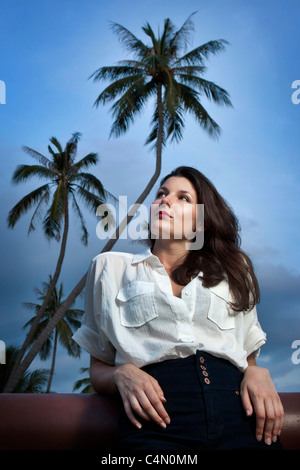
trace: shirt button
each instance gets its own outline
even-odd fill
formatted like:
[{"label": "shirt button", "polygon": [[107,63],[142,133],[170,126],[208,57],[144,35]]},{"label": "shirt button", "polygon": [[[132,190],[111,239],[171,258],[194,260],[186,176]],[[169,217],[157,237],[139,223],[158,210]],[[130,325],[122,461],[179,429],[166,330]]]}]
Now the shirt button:
[{"label": "shirt button", "polygon": [[210,384],[210,380],[206,377],[204,380],[206,384]]},{"label": "shirt button", "polygon": [[205,359],[204,361],[204,357],[201,356],[199,359],[201,363],[204,363]]},{"label": "shirt button", "polygon": [[190,295],[191,293],[191,291],[187,291],[186,290],[185,295]]},{"label": "shirt button", "polygon": [[203,369],[202,374],[207,377],[208,375],[208,374],[205,369],[204,371]]}]

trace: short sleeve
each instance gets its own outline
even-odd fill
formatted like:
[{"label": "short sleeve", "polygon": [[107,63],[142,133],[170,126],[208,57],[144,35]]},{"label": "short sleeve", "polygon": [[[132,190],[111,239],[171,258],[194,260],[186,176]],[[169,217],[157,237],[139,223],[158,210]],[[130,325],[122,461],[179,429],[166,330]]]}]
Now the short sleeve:
[{"label": "short sleeve", "polygon": [[101,264],[96,257],[92,262],[88,271],[85,292],[85,312],[81,326],[75,333],[72,338],[76,343],[94,357],[111,365],[114,365],[115,361],[115,349],[109,340],[104,330],[100,326],[102,282],[103,282]]},{"label": "short sleeve", "polygon": [[256,305],[251,310],[244,313],[245,317],[245,333],[244,348],[247,353],[247,358],[250,354],[255,353],[255,358],[259,357],[260,349],[266,342],[266,333],[262,329],[258,319]]}]

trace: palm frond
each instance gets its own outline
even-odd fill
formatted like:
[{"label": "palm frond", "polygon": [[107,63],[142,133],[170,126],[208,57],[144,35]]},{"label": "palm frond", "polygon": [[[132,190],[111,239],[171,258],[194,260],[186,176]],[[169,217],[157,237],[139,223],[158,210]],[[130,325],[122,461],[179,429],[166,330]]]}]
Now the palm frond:
[{"label": "palm frond", "polygon": [[28,165],[20,164],[22,165],[18,165],[13,174],[12,178],[12,182],[16,184],[17,184],[26,180],[33,177],[44,178],[53,180],[58,175],[54,171],[46,167],[38,165]]},{"label": "palm frond", "polygon": [[174,141],[179,142],[183,137],[184,121],[183,116],[183,112],[181,106],[177,105],[179,106],[176,106],[172,115],[170,113],[167,117],[165,127],[166,125],[166,136],[167,140],[170,136],[171,138],[171,142]]},{"label": "palm frond", "polygon": [[[35,310],[37,312],[40,307],[40,304],[38,304],[30,302],[22,302],[22,305],[31,310]],[[27,327],[27,326],[33,322],[33,319],[31,319],[25,324],[23,328]]]},{"label": "palm frond", "polygon": [[46,191],[42,196],[36,207],[32,216],[29,225],[28,234],[29,236],[30,232],[35,230],[35,221],[41,219],[43,210],[44,209],[44,205],[48,204],[50,195],[50,191]]},{"label": "palm frond", "polygon": [[60,238],[61,223],[65,210],[65,206],[67,203],[67,192],[61,180],[59,183],[54,194],[51,206],[48,210],[46,215],[43,221],[43,226],[45,235],[49,238],[56,238],[57,242]]},{"label": "palm frond", "polygon": [[49,139],[51,143],[55,146],[59,153],[61,154],[63,153],[63,149],[60,143],[56,137],[53,137]]},{"label": "palm frond", "polygon": [[232,104],[228,92],[214,83],[197,76],[186,74],[180,74],[180,81],[187,84],[194,86],[200,93],[203,92],[209,100],[211,100],[219,105],[224,105],[232,107]]},{"label": "palm frond", "polygon": [[75,182],[77,182],[81,184],[85,189],[92,189],[96,191],[99,196],[105,200],[109,198],[112,199],[113,202],[118,203],[118,198],[117,198],[111,193],[106,189],[103,186],[101,182],[98,178],[93,175],[89,173],[79,172],[81,173],[75,173],[70,179],[71,185]]},{"label": "palm frond", "polygon": [[47,382],[49,374],[49,370],[43,369],[39,369],[32,372],[25,372],[21,380],[18,385],[14,391],[21,393],[44,393],[44,388]]},{"label": "palm frond", "polygon": [[127,131],[128,127],[133,120],[136,114],[140,113],[148,97],[154,93],[156,88],[155,82],[152,80],[146,84],[144,78],[141,78],[132,85],[112,107],[113,115],[116,118],[111,129],[110,135],[118,136]]},{"label": "palm frond", "polygon": [[26,146],[22,146],[23,151],[39,161],[42,165],[56,173],[56,169],[52,162],[46,157],[38,152]]},{"label": "palm frond", "polygon": [[92,165],[96,165],[98,161],[98,157],[97,153],[90,153],[84,157],[80,160],[72,165],[72,168],[71,173],[75,173],[82,168],[86,168]]},{"label": "palm frond", "polygon": [[196,13],[197,12],[193,12],[186,20],[183,24],[178,31],[176,31],[173,37],[170,41],[170,42],[169,46],[173,54],[182,49],[185,50],[190,43],[190,38],[191,34],[194,30],[194,23],[192,22],[192,18]]},{"label": "palm frond", "polygon": [[169,53],[167,52],[170,48],[170,43],[174,35],[175,27],[169,18],[167,18],[164,23],[164,29],[160,39],[160,49],[158,52],[161,54]]},{"label": "palm frond", "polygon": [[100,180],[92,174],[88,173],[80,172],[82,173],[77,173],[72,179],[71,181],[74,182],[74,181],[79,182],[84,189],[88,189],[88,190],[92,189],[97,192],[97,193],[99,197],[104,199],[105,195],[105,191],[103,186]]},{"label": "palm frond", "polygon": [[143,65],[141,62],[133,61],[119,61],[117,66],[104,66],[96,70],[88,79],[94,77],[93,81],[108,80],[114,80],[132,75],[139,73],[143,73],[144,71]]},{"label": "palm frond", "polygon": [[173,65],[175,66],[184,65],[203,65],[203,61],[208,58],[210,54],[216,54],[225,50],[225,44],[229,44],[226,40],[220,39],[222,40],[216,40],[210,41],[194,49],[186,54],[182,57],[177,60]]},{"label": "palm frond", "polygon": [[67,156],[67,163],[72,164],[76,156],[78,144],[79,140],[80,140],[81,134],[80,132],[76,132],[72,134],[72,137],[67,143],[64,151]]},{"label": "palm frond", "polygon": [[78,204],[72,190],[71,194],[73,209],[74,209],[78,216],[80,221],[82,234],[81,239],[81,240],[85,247],[88,243],[88,232],[86,228],[84,219],[82,213]]},{"label": "palm frond", "polygon": [[101,204],[103,203],[103,199],[84,188],[81,185],[75,184],[73,185],[76,189],[77,194],[78,194],[88,207],[90,207],[96,214],[97,207]]},{"label": "palm frond", "polygon": [[116,33],[119,39],[126,49],[134,53],[138,58],[144,58],[148,54],[149,50],[147,46],[132,33],[128,29],[117,23],[111,23],[111,27],[114,33]]},{"label": "palm frond", "polygon": [[65,207],[65,205],[67,201],[67,196],[66,189],[62,181],[60,180],[56,189],[54,193],[52,203],[50,207],[50,214],[52,219],[55,220],[61,220],[64,213]]},{"label": "palm frond", "polygon": [[[80,379],[75,382],[73,387],[73,391],[79,390],[82,387],[81,393],[93,393],[94,391],[91,385],[90,381],[90,377],[85,377],[87,378]],[[89,372],[89,368],[80,368],[80,373],[82,373]]]},{"label": "palm frond", "polygon": [[207,67],[202,65],[182,65],[184,66],[172,67],[172,69],[171,69],[173,74],[176,75],[181,76],[182,74],[195,75],[200,74],[198,75],[203,75],[206,73]]},{"label": "palm frond", "polygon": [[[149,135],[145,141],[145,145],[153,144],[151,146],[151,150],[155,150],[157,145],[157,138],[159,129],[158,110],[157,106],[156,104],[152,117],[151,122],[150,124],[152,128]],[[164,147],[166,144],[166,139],[165,126],[164,124],[162,131],[162,146]],[[166,123],[166,119],[167,113],[165,109],[163,107],[163,119],[164,123]]]},{"label": "palm frond", "polygon": [[214,121],[202,105],[198,99],[198,93],[194,90],[186,85],[180,84],[177,82],[179,86],[177,91],[180,92],[180,100],[186,112],[191,113],[203,129],[213,138],[218,138],[221,132],[221,130],[217,123]]},{"label": "palm frond", "polygon": [[[74,341],[71,341],[72,336],[73,332],[70,326],[70,321],[66,321],[62,319],[59,326],[58,333],[58,339],[60,344],[67,350],[68,354],[72,357],[80,357],[81,353],[81,349],[79,345]],[[77,322],[75,328],[77,328],[80,326],[80,322]]]},{"label": "palm frond", "polygon": [[94,106],[98,107],[100,103],[104,105],[109,101],[113,100],[120,94],[131,87],[134,86],[137,81],[143,78],[143,75],[139,74],[133,74],[135,75],[130,75],[113,82],[113,83],[104,89],[95,101]]},{"label": "palm frond", "polygon": [[[159,52],[158,41],[148,21],[145,26],[142,27],[142,29],[146,35],[150,37],[152,42],[153,47],[157,55]],[[147,55],[149,55],[150,50],[148,47]]]},{"label": "palm frond", "polygon": [[10,211],[7,220],[9,228],[13,228],[21,216],[21,215],[25,213],[36,203],[40,201],[40,200],[49,189],[49,184],[45,184],[30,193],[21,199]]}]

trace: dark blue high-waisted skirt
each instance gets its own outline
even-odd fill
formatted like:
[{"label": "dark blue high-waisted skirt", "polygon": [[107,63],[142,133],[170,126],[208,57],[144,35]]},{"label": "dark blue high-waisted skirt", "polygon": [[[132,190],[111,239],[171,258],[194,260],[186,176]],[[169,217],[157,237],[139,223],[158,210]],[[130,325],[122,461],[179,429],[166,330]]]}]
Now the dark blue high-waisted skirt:
[{"label": "dark blue high-waisted skirt", "polygon": [[171,423],[164,429],[154,422],[149,422],[138,417],[142,425],[141,429],[136,428],[130,421],[122,408],[119,425],[119,448],[129,450],[153,450],[196,451],[215,449],[248,449],[277,450],[282,449],[279,439],[269,446],[262,441],[257,441],[255,434],[256,421],[255,416],[247,417],[242,404],[239,390],[243,374],[230,361],[215,357],[203,351],[197,351],[196,354],[184,358],[172,359],[141,368],[156,379],[162,388],[166,399],[165,408],[170,417]]}]

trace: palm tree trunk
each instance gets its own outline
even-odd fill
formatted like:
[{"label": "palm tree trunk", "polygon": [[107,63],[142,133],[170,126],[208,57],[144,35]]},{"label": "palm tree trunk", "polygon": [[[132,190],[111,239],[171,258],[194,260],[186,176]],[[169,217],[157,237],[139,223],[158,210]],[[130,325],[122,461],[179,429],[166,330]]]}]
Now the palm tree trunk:
[{"label": "palm tree trunk", "polygon": [[[13,377],[10,377],[4,391],[7,393],[11,392],[31,363],[38,353],[40,349],[58,323],[86,285],[87,273],[85,274],[72,291],[54,315],[40,335],[34,343],[32,347],[18,368]],[[134,209],[128,213],[104,247],[101,252],[106,252],[111,250],[125,228],[134,216],[138,209],[135,205],[140,204],[145,200],[159,177],[161,170],[161,163],[163,139],[163,128],[164,124],[162,98],[162,83],[157,83],[157,101],[159,125],[158,127],[156,151],[156,167],[153,175],[144,190],[137,199],[134,206]]]},{"label": "palm tree trunk", "polygon": [[53,276],[52,281],[49,286],[48,290],[45,296],[42,304],[34,320],[22,346],[19,352],[18,356],[8,380],[4,390],[4,392],[8,392],[12,391],[18,382],[21,378],[26,369],[20,368],[20,364],[23,358],[32,338],[40,320],[48,304],[50,299],[58,280],[61,270],[66,250],[66,246],[69,226],[69,222],[68,199],[66,198],[65,206],[64,219],[64,229],[60,251],[59,257],[56,266],[55,272]]},{"label": "palm tree trunk", "polygon": [[52,358],[51,366],[48,383],[47,386],[46,393],[50,393],[50,390],[52,382],[54,372],[56,356],[57,344],[58,333],[58,329],[56,327],[55,330],[55,334],[53,347]]}]

